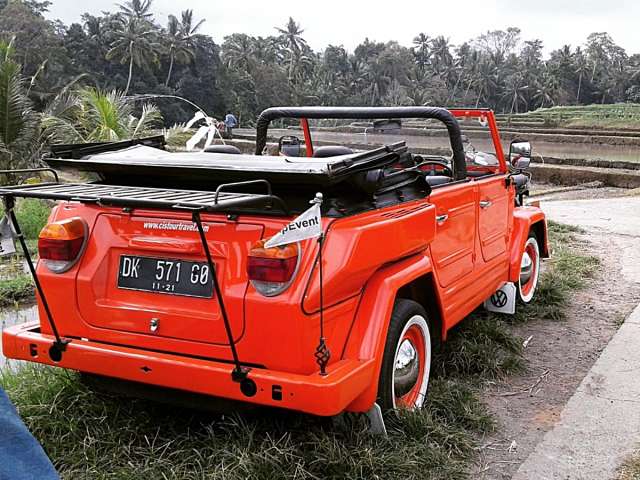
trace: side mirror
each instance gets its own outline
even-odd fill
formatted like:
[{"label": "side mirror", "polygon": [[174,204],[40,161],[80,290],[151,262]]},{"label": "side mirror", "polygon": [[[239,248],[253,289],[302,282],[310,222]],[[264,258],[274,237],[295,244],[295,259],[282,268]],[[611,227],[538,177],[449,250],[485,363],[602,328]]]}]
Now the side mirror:
[{"label": "side mirror", "polygon": [[296,157],[301,156],[301,143],[299,138],[295,136],[284,136],[279,138],[279,154],[283,156]]},{"label": "side mirror", "polygon": [[531,160],[531,145],[529,141],[515,140],[510,144],[509,157],[509,161],[512,167],[521,170],[525,170],[529,168]]}]

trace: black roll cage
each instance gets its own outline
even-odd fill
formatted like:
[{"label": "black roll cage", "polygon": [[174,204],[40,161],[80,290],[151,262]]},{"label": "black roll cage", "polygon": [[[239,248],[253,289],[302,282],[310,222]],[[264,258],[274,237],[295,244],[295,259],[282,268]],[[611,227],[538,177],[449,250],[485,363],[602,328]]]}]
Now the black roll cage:
[{"label": "black roll cage", "polygon": [[441,121],[446,127],[448,131],[453,155],[453,164],[454,180],[466,179],[466,163],[460,127],[455,117],[449,110],[439,107],[414,106],[410,107],[323,107],[313,106],[311,107],[274,107],[264,110],[258,117],[256,127],[256,146],[255,155],[261,155],[267,143],[267,132],[271,121],[281,118],[316,119],[364,119],[399,118],[431,118]]}]

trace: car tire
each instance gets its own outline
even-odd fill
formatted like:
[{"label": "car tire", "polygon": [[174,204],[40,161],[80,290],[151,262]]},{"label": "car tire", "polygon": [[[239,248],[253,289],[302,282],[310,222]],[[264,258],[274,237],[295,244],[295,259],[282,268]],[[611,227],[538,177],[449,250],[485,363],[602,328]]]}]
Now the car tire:
[{"label": "car tire", "polygon": [[389,325],[384,351],[378,386],[378,403],[383,411],[401,408],[412,409],[421,408],[425,401],[429,378],[432,355],[432,343],[429,322],[427,314],[423,307],[415,301],[404,299],[398,299],[395,303]]},{"label": "car tire", "polygon": [[517,286],[518,298],[520,302],[526,304],[532,301],[538,284],[540,272],[540,250],[536,235],[534,233],[530,233],[525,244],[521,258],[520,265],[520,272]]}]

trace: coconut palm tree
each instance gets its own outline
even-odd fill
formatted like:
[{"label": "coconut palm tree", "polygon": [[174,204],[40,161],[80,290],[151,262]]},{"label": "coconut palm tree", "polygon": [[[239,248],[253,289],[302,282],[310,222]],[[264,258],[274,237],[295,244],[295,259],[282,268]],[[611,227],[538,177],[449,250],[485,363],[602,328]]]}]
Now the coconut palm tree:
[{"label": "coconut palm tree", "polygon": [[165,87],[169,85],[175,61],[182,64],[189,64],[194,60],[195,56],[193,45],[193,38],[204,21],[204,19],[199,21],[196,25],[193,25],[193,10],[186,10],[181,13],[181,20],[179,20],[173,15],[169,15],[166,33],[166,40],[168,44],[168,52],[170,60],[169,69],[165,83]]},{"label": "coconut palm tree", "polygon": [[156,33],[149,23],[133,17],[120,21],[119,29],[115,32],[115,40],[106,55],[107,60],[118,59],[122,64],[129,63],[128,79],[124,92],[125,96],[128,92],[130,87],[134,64],[139,68],[147,68],[158,61],[158,52],[160,47],[156,40]]},{"label": "coconut palm tree", "polygon": [[296,59],[298,58],[303,48],[307,46],[306,41],[301,37],[304,30],[300,28],[300,24],[296,23],[292,17],[289,17],[287,24],[284,28],[275,28],[279,32],[284,43],[289,52],[290,57],[289,66],[289,81],[293,80]]},{"label": "coconut palm tree", "polygon": [[222,58],[227,67],[233,70],[239,71],[250,72],[253,67],[255,62],[254,53],[254,43],[251,37],[245,34],[234,33],[226,38],[222,47]]},{"label": "coconut palm tree", "polygon": [[590,67],[586,57],[581,50],[579,46],[574,54],[574,66],[575,68],[574,72],[578,75],[578,81],[576,98],[576,102],[580,104],[580,95],[584,76],[588,74],[590,70]]},{"label": "coconut palm tree", "polygon": [[137,20],[151,22],[153,15],[150,10],[151,10],[152,0],[131,0],[118,5],[123,15],[128,18]]},{"label": "coconut palm tree", "polygon": [[10,169],[19,166],[27,166],[36,161],[41,144],[39,140],[39,115],[33,110],[33,106],[25,91],[25,83],[21,73],[21,67],[14,59],[13,42],[0,41],[0,169]]},{"label": "coconut palm tree", "polygon": [[449,39],[443,36],[439,36],[432,40],[432,52],[434,69],[438,74],[442,74],[447,68],[453,64],[453,58],[450,49]]},{"label": "coconut palm tree", "polygon": [[180,23],[183,37],[187,39],[188,42],[192,42],[194,37],[197,33],[200,28],[205,21],[203,18],[194,25],[193,22],[193,9],[188,9],[181,12],[181,19]]},{"label": "coconut palm tree", "polygon": [[424,73],[429,62],[431,55],[431,40],[429,36],[424,33],[419,33],[413,40],[414,47],[412,49],[415,59],[416,64],[420,72]]}]

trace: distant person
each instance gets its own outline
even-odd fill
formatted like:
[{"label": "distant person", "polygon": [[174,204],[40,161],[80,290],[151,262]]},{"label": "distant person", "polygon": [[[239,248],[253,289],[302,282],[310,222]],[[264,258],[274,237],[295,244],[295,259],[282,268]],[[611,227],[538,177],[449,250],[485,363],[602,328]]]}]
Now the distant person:
[{"label": "distant person", "polygon": [[237,127],[238,123],[238,121],[231,111],[228,111],[225,117],[224,121],[225,127],[225,131],[229,139],[232,139],[232,130]]}]

